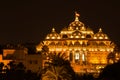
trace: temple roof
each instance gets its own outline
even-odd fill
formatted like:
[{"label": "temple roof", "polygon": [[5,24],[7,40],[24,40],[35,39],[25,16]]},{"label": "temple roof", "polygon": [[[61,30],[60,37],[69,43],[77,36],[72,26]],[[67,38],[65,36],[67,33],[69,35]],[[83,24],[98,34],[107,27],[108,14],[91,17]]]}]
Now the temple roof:
[{"label": "temple roof", "polygon": [[96,37],[98,39],[108,39],[108,38],[107,34],[106,34],[102,32],[102,28],[99,28],[99,31],[93,36]]},{"label": "temple roof", "polygon": [[80,21],[79,22],[79,18],[80,14],[79,15],[76,11],[75,14],[75,20],[69,24],[69,25],[68,29],[71,30],[75,30],[77,26],[79,30],[81,27],[85,27],[83,23]]},{"label": "temple roof", "polygon": [[46,39],[60,39],[60,35],[55,31],[55,27],[54,29],[53,27],[51,33],[47,35]]}]

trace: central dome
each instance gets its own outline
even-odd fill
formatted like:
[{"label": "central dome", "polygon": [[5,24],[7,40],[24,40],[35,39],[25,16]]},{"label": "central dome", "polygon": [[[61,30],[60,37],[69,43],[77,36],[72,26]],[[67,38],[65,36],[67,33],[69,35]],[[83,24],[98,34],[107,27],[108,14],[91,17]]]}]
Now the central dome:
[{"label": "central dome", "polygon": [[79,17],[80,15],[79,14],[75,12],[75,20],[69,24],[68,30],[75,30],[77,26],[79,30],[83,27],[85,27],[85,25],[81,22],[79,21]]}]

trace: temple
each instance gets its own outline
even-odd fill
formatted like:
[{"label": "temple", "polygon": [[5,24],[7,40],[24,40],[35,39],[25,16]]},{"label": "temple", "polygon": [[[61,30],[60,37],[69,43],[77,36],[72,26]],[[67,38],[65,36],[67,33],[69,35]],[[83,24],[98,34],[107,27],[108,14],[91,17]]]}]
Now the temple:
[{"label": "temple", "polygon": [[45,41],[40,42],[40,44],[36,46],[37,50],[37,51],[41,51],[43,46],[43,44],[47,46],[48,46],[50,54],[51,53],[55,52],[57,53],[61,52],[62,53],[66,53],[67,57],[68,55],[68,60],[70,61],[71,65],[76,73],[87,73],[85,72],[92,73],[99,73],[100,69],[105,67],[108,63],[113,63],[113,61],[112,60],[108,60],[108,55],[112,52],[114,51],[115,46],[114,42],[112,42],[108,36],[103,32],[102,28],[99,28],[98,32],[96,34],[91,28],[84,26],[86,25],[79,20],[80,13],[79,15],[76,11],[75,13],[75,20],[69,24],[70,25],[66,28],[63,28],[58,34],[55,29],[54,27],[51,32],[51,33],[46,36],[44,40]]}]

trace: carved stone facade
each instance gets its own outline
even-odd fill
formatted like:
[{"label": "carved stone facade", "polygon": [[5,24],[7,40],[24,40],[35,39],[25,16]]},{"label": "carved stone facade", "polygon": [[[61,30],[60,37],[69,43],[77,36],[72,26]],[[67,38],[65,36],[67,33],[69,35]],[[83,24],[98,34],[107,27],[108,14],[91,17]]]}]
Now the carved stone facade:
[{"label": "carved stone facade", "polygon": [[72,67],[73,67],[74,71],[80,73],[86,73],[86,72],[90,73],[99,72],[100,69],[107,65],[107,57],[109,53],[113,52],[115,45],[109,38],[106,34],[105,35],[100,27],[99,31],[96,33],[94,33],[93,30],[88,27],[84,26],[86,25],[80,21],[79,20],[79,14],[77,13],[75,13],[75,19],[74,21],[70,23],[68,27],[63,29],[59,34],[56,32],[54,28],[52,29],[51,33],[47,35],[44,41],[40,43],[37,47],[37,51],[41,51],[42,49],[43,43],[48,46],[49,50],[50,53],[55,52],[59,53],[60,52],[66,53],[66,55],[67,55]]}]

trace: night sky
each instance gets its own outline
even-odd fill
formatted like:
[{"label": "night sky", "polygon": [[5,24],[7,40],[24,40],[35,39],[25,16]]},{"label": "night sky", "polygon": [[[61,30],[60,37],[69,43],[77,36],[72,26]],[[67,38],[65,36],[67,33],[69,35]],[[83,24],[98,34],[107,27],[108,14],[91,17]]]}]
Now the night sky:
[{"label": "night sky", "polygon": [[115,42],[116,43],[120,43],[120,3],[116,1],[120,1],[118,0],[23,0],[11,0],[5,1],[7,0],[1,0],[0,3],[0,44],[7,43],[18,43],[33,42],[38,43],[45,38],[46,35],[51,32],[52,27],[56,28],[56,32],[60,32],[61,29],[68,26],[73,20],[74,22],[74,13],[76,10],[79,14],[80,12],[80,21],[83,22],[88,28],[88,26],[93,29],[95,33],[97,32],[100,27],[104,30],[102,31],[107,34],[111,40]]}]

